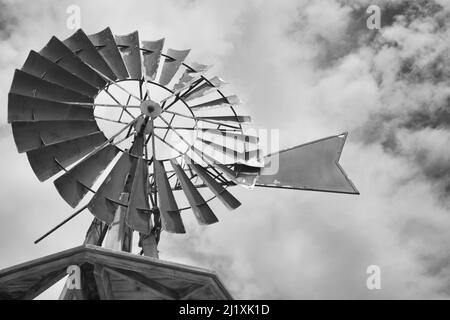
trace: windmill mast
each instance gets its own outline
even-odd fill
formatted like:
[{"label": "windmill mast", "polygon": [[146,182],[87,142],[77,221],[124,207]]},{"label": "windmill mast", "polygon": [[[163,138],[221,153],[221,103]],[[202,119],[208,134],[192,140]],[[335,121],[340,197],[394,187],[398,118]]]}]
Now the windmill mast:
[{"label": "windmill mast", "polygon": [[[91,244],[99,246],[103,246],[108,249],[131,252],[132,250],[133,229],[128,226],[126,222],[126,207],[118,205],[116,210],[113,223],[109,226],[94,217],[85,239],[84,244]],[[155,205],[152,210],[147,213],[153,217],[149,217],[149,227],[151,230],[149,234],[139,233],[139,246],[142,248],[141,253],[142,255],[154,258],[159,258],[157,246],[159,241],[159,237],[161,229],[159,218],[159,210]],[[134,165],[127,176],[124,188],[119,199],[122,203],[128,203],[130,195],[132,191],[132,179],[136,170],[136,165]],[[138,157],[143,157],[144,155],[135,142],[144,140],[144,130],[150,117],[146,116],[144,122],[134,135],[140,138],[134,140],[130,153]],[[155,227],[151,229],[152,221]]]}]

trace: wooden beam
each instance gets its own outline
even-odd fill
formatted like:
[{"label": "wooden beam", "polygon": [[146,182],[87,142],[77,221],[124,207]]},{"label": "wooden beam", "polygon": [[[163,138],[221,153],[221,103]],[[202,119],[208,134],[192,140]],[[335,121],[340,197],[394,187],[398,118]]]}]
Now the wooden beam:
[{"label": "wooden beam", "polygon": [[114,298],[109,275],[103,266],[96,264],[94,266],[94,275],[97,286],[98,292],[99,295],[101,300],[114,300]]},{"label": "wooden beam", "polygon": [[[193,295],[206,288],[210,284],[201,285],[197,284],[193,284],[186,290],[184,294],[180,296],[180,300],[185,300],[190,299]],[[194,298],[195,300],[195,297]]]},{"label": "wooden beam", "polygon": [[39,277],[44,272],[49,273],[67,267],[68,265],[75,264],[83,260],[85,253],[85,247],[80,246],[62,252],[20,264],[0,271],[0,286],[12,280],[26,277],[29,278],[34,276]]},{"label": "wooden beam", "polygon": [[86,300],[83,294],[82,290],[76,289],[69,289],[68,290],[67,285],[64,285],[63,291],[61,293],[59,297],[59,300]]},{"label": "wooden beam", "polygon": [[86,245],[86,262],[93,263],[100,262],[105,265],[110,263],[110,262],[122,269],[126,269],[132,266],[136,271],[143,272],[148,271],[150,265],[152,269],[159,268],[170,270],[174,273],[188,273],[193,279],[191,280],[197,280],[196,276],[203,277],[209,277],[217,280],[217,274],[212,271],[206,269],[193,266],[189,266],[157,259],[137,255],[126,252],[113,250],[102,247],[99,247],[91,245]]},{"label": "wooden beam", "polygon": [[83,297],[87,300],[99,300],[100,298],[98,293],[98,289],[96,283],[94,272],[94,265],[93,265],[89,263],[84,263],[84,264],[80,266],[81,270],[81,284],[82,284],[81,288],[83,295]]},{"label": "wooden beam", "polygon": [[36,283],[29,288],[20,299],[25,300],[31,300],[35,298],[52,286],[66,275],[65,269],[64,269],[50,273],[41,279]]},{"label": "wooden beam", "polygon": [[[186,292],[186,283],[195,283],[201,285],[209,283],[214,292],[210,296],[220,299],[233,299],[214,272],[201,268],[183,265],[128,253],[111,250],[93,245],[88,244],[8,268],[0,271],[0,297],[14,299],[25,295],[29,288],[51,274],[61,270],[65,271],[69,265],[97,264],[107,266],[112,269],[129,270],[129,274],[142,273],[140,280],[146,285],[145,290],[152,284],[153,292],[158,291],[158,296],[170,299],[184,297]],[[178,279],[180,282],[175,290],[165,286],[165,281],[169,278]],[[97,298],[99,298],[95,275],[92,267],[92,280]],[[175,296],[174,291],[179,292]]]},{"label": "wooden beam", "polygon": [[156,293],[159,295],[169,299],[176,300],[180,298],[178,292],[165,286],[138,273],[132,271],[115,269],[104,267],[109,273],[114,274],[124,279],[134,281]]}]

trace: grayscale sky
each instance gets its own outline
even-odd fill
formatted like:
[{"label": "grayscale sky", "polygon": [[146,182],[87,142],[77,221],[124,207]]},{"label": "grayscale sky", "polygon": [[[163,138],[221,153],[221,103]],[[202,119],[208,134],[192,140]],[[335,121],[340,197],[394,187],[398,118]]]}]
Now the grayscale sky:
[{"label": "grayscale sky", "polygon": [[[280,129],[280,147],[287,147],[347,131],[349,136],[341,158],[342,165],[361,193],[357,196],[257,188],[251,191],[237,186],[233,192],[244,205],[231,213],[215,202],[212,207],[222,222],[208,227],[199,227],[193,219],[187,218],[188,235],[163,234],[159,251],[162,259],[208,268],[216,270],[235,298],[276,299],[360,298],[364,299],[393,298],[450,298],[450,218],[448,193],[450,189],[450,113],[448,106],[450,99],[450,2],[445,0],[424,1],[280,0],[215,1],[211,0],[171,1],[48,1],[0,0],[0,103],[3,107],[0,117],[0,269],[81,244],[92,217],[87,211],[40,244],[34,246],[33,241],[74,211],[59,196],[51,182],[40,183],[33,173],[24,154],[17,153],[7,118],[7,95],[15,68],[20,68],[31,49],[39,51],[54,34],[62,40],[74,32],[66,27],[68,5],[75,4],[81,7],[81,26],[88,35],[110,26],[114,34],[125,34],[139,29],[141,40],[155,40],[165,36],[167,46],[179,49],[192,48],[191,60],[215,65],[210,74],[220,75],[245,102],[240,113],[249,114],[260,128]],[[382,8],[382,28],[378,32],[366,29],[366,7],[377,3]],[[368,265],[378,265],[381,269],[381,290],[367,290],[366,285]],[[42,297],[51,298],[59,296],[57,287]]]}]

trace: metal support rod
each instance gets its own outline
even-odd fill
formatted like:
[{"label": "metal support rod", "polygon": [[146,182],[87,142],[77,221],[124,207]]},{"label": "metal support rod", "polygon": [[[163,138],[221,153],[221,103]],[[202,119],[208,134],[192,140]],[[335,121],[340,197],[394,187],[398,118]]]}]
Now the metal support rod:
[{"label": "metal support rod", "polygon": [[[108,90],[109,89],[105,89],[105,92],[119,105],[121,105],[120,101],[117,100]],[[124,111],[134,119],[137,118],[127,110],[127,107],[122,107]]]},{"label": "metal support rod", "polygon": [[62,101],[58,101],[58,103],[65,104],[75,105],[83,107],[84,106],[104,107],[108,107],[133,108],[139,109],[140,107],[141,106],[133,105],[125,105],[118,103],[120,104],[110,104],[98,103],[80,102]]},{"label": "metal support rod", "polygon": [[[174,114],[173,114],[169,122],[169,123],[171,126],[176,115]],[[163,139],[166,139],[168,132],[169,134],[170,129],[168,127],[163,137]]]},{"label": "metal support rod", "polygon": [[34,244],[36,244],[51,234],[65,224],[71,220],[79,214],[88,207],[88,204],[78,210],[66,219],[64,220],[56,226],[39,238],[35,241],[34,240]]},{"label": "metal support rod", "polygon": [[[156,170],[156,165],[157,157],[156,159],[155,140],[155,134],[154,129],[152,129],[152,133],[151,135],[152,151],[153,167],[153,171],[155,174]],[[156,179],[153,187],[154,187],[154,191],[155,197],[154,199],[155,205],[156,208],[158,204],[157,193]],[[151,121],[151,124],[152,128],[154,127],[154,122],[153,118],[149,121]]]},{"label": "metal support rod", "polygon": [[110,122],[115,123],[127,125],[129,123],[125,122],[119,120],[115,120],[99,116],[94,116],[95,119],[97,119]]},{"label": "metal support rod", "polygon": [[239,127],[232,126],[227,124],[220,123],[210,120],[198,118],[182,114],[177,112],[166,110],[161,113],[165,112],[182,117],[191,119],[197,121],[195,122],[200,121],[216,125],[220,126],[224,126],[235,129],[239,129]]},{"label": "metal support rod", "polygon": [[[207,128],[189,127],[172,126],[173,129],[180,130],[202,131],[206,131],[210,130],[212,131],[216,130],[225,133],[229,132],[232,133],[239,133],[242,131],[239,129],[221,129]],[[168,127],[160,126],[156,126],[153,128],[157,129],[166,130],[167,128]]]},{"label": "metal support rod", "polygon": [[164,143],[168,146],[173,149],[181,155],[185,154],[184,153],[180,151],[171,144],[160,137],[159,135],[155,134],[154,134],[156,138],[163,142]]}]

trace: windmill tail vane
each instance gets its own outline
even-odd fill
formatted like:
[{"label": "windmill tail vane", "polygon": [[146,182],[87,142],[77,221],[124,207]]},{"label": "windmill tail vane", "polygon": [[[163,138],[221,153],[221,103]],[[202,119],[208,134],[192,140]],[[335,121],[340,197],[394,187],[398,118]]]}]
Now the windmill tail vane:
[{"label": "windmill tail vane", "polygon": [[40,181],[52,180],[59,194],[73,208],[78,209],[67,221],[86,208],[95,216],[86,236],[85,243],[131,252],[132,232],[139,233],[139,244],[144,255],[157,257],[157,247],[161,232],[186,233],[181,212],[187,210],[191,211],[199,224],[208,225],[219,221],[209,204],[216,198],[229,210],[237,209],[241,204],[230,191],[232,186],[265,187],[358,194],[357,190],[338,163],[347,135],[346,133],[264,155],[257,135],[248,134],[245,127],[252,119],[239,113],[241,101],[235,94],[224,94],[225,81],[218,77],[207,76],[210,66],[194,62],[186,63],[190,50],[165,49],[165,39],[142,41],[137,31],[126,35],[114,35],[109,27],[97,33],[88,35],[81,29],[63,41],[53,36],[40,52],[31,50],[22,68],[15,70],[8,101],[8,120],[11,124],[18,151],[26,154],[33,171]]}]

